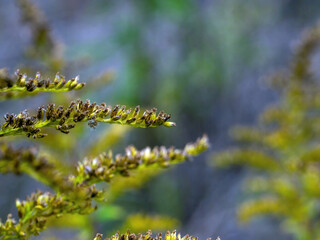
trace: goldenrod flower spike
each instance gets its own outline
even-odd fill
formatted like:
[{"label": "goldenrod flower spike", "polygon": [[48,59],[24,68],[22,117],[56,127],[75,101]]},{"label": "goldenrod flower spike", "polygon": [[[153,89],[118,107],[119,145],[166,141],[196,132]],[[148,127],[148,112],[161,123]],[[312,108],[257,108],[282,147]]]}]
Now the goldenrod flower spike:
[{"label": "goldenrod flower spike", "polygon": [[[179,233],[177,236],[176,231],[174,231],[172,233],[168,231],[165,236],[164,238],[163,238],[161,233],[160,233],[153,237],[152,234],[151,230],[150,230],[145,234],[140,234],[142,233],[136,234],[135,234],[128,232],[125,234],[121,234],[117,233],[109,238],[105,238],[105,240],[163,240],[196,240],[199,238],[187,235],[186,234],[183,238]],[[94,239],[95,240],[102,240],[103,238],[102,234],[98,233]],[[209,240],[210,238],[206,239]]]},{"label": "goldenrod flower spike", "polygon": [[34,77],[29,77],[24,73],[20,73],[19,68],[15,73],[15,77],[10,77],[6,69],[0,69],[0,93],[13,93],[18,92],[26,94],[31,93],[33,94],[43,92],[64,92],[74,90],[78,90],[84,87],[86,83],[79,83],[79,75],[67,81],[66,78],[58,73],[55,76],[53,80],[49,79],[44,79],[38,71]]},{"label": "goldenrod flower spike", "polygon": [[188,143],[182,151],[173,147],[169,148],[165,148],[164,146],[158,147],[154,147],[152,150],[148,147],[140,151],[133,146],[128,146],[124,155],[117,154],[114,158],[111,151],[101,154],[97,157],[90,159],[86,159],[77,166],[75,177],[77,179],[74,181],[78,184],[85,182],[95,183],[103,181],[108,182],[112,179],[115,174],[120,174],[126,176],[128,176],[131,170],[144,168],[153,166],[158,168],[165,167],[185,161],[193,156],[198,155],[207,149],[209,145],[207,136],[198,139],[195,143]]},{"label": "goldenrod flower spike", "polygon": [[[74,173],[69,175],[60,173],[55,164],[50,162],[39,154],[33,149],[24,149],[15,150],[7,146],[7,144],[0,144],[0,172],[27,173],[42,181],[53,188],[58,193],[43,193],[39,191],[33,194],[25,200],[15,200],[19,218],[18,223],[9,216],[5,223],[0,223],[0,238],[5,235],[6,239],[27,239],[32,235],[36,235],[43,231],[46,226],[46,221],[51,217],[57,217],[66,214],[88,214],[96,209],[93,205],[93,199],[97,201],[103,201],[104,197],[103,192],[96,189],[94,183],[105,182],[110,182],[112,178],[116,173],[126,177],[132,171],[139,168],[146,168],[153,167],[158,168],[165,167],[182,162],[193,156],[197,155],[204,151],[208,146],[208,140],[205,135],[194,143],[190,143],[182,150],[173,148],[157,147],[151,149],[139,151],[132,146],[127,149],[125,154],[113,156],[111,152],[92,159],[87,159],[78,164]],[[193,238],[176,236],[174,232],[164,238],[183,240],[193,240]],[[139,235],[140,239],[144,239],[143,235]],[[100,234],[95,237],[99,239]],[[115,235],[112,239],[117,239]]]},{"label": "goldenrod flower spike", "polygon": [[156,115],[157,108],[147,110],[140,114],[140,108],[138,105],[134,110],[130,109],[126,109],[126,106],[117,105],[114,107],[108,106],[104,103],[100,104],[92,103],[88,100],[85,102],[78,100],[76,101],[72,101],[68,107],[59,106],[57,107],[53,104],[49,104],[45,107],[43,106],[39,107],[36,114],[32,115],[26,110],[18,114],[6,114],[4,117],[5,122],[1,125],[0,137],[11,135],[15,135],[24,134],[28,137],[39,138],[44,137],[46,134],[41,133],[41,129],[45,127],[54,127],[63,133],[69,133],[70,129],[74,128],[77,122],[88,122],[88,125],[93,128],[97,126],[99,122],[114,124],[128,125],[141,128],[162,126],[170,127],[175,126],[175,123],[167,121],[170,119],[171,115],[161,111]]}]

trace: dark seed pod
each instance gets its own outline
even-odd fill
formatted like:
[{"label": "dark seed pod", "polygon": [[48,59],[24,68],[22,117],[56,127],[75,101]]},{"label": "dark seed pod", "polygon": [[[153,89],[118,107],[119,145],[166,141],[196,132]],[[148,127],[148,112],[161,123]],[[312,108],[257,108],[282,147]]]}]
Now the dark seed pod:
[{"label": "dark seed pod", "polygon": [[37,117],[38,120],[42,120],[44,116],[44,107],[42,106],[38,108]]},{"label": "dark seed pod", "polygon": [[110,117],[111,115],[111,119],[112,118],[117,114],[120,107],[119,105],[116,105],[111,112]]}]

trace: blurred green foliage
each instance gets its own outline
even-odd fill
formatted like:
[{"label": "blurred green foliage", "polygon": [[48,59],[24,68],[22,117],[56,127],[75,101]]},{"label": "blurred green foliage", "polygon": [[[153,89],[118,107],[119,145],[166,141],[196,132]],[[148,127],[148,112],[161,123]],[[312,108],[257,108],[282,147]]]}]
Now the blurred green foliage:
[{"label": "blurred green foliage", "polygon": [[231,131],[233,138],[243,143],[239,148],[232,150],[227,150],[217,154],[212,158],[212,163],[217,166],[224,167],[232,165],[248,166],[258,171],[258,177],[248,180],[247,187],[252,199],[245,202],[241,205],[238,212],[240,220],[247,221],[259,215],[274,215],[280,217],[286,230],[294,235],[297,240],[311,240],[320,239],[320,170],[319,159],[320,101],[319,95],[320,87],[320,82],[317,76],[317,71],[312,68],[314,56],[319,53],[320,39],[320,26],[319,24],[304,33],[296,49],[288,70],[280,72],[270,78],[270,84],[278,88],[282,96],[279,104],[268,108],[261,116],[257,127],[236,127]]}]

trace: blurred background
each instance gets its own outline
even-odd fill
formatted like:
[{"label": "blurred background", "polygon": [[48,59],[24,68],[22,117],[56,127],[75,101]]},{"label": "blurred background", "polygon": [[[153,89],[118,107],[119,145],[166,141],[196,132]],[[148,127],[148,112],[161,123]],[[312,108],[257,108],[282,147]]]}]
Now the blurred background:
[{"label": "blurred background", "polygon": [[[21,0],[0,0],[0,68],[7,67],[12,74],[18,67],[33,75],[38,71],[52,78],[57,70],[69,79],[79,74],[81,82],[87,82],[90,88],[82,93],[52,95],[46,94],[20,100],[7,100],[0,103],[0,114],[35,108],[48,102],[64,103],[78,97],[112,105],[121,104],[128,106],[140,105],[146,108],[156,107],[172,114],[172,120],[178,124],[175,128],[137,129],[118,128],[101,124],[94,130],[85,126],[67,136],[58,133],[50,140],[39,140],[11,139],[19,146],[39,145],[62,161],[69,158],[71,164],[83,159],[87,148],[101,144],[101,139],[109,139],[105,145],[97,148],[104,151],[112,148],[115,153],[122,153],[127,145],[132,144],[139,148],[158,145],[182,147],[188,142],[193,141],[204,133],[208,134],[211,144],[210,150],[189,162],[171,168],[160,174],[152,174],[135,187],[121,191],[109,205],[85,219],[83,224],[91,227],[92,232],[112,233],[124,226],[130,228],[140,220],[137,212],[143,215],[163,217],[164,229],[174,229],[203,238],[221,236],[222,240],[243,239],[293,239],[284,233],[278,221],[270,218],[257,219],[247,225],[238,224],[236,214],[237,205],[243,200],[242,181],[248,172],[243,168],[235,168],[224,170],[210,168],[206,162],[211,153],[234,145],[228,134],[230,127],[236,124],[253,124],[266,106],[276,103],[279,98],[276,92],[267,88],[263,81],[265,76],[287,66],[293,50],[303,30],[315,24],[320,16],[320,2],[316,0],[267,0],[169,0],[114,1],[64,0],[31,1],[38,7],[39,22],[50,29],[38,42],[34,35],[35,25],[29,22]],[[15,212],[14,200],[19,197],[23,199],[37,188],[47,190],[44,186],[26,176],[17,176],[10,175],[0,176],[0,218],[4,219],[8,213]],[[76,226],[72,231],[58,231],[61,237],[72,236],[80,231]],[[53,39],[49,44],[43,44],[43,39]],[[131,222],[126,218],[132,215],[136,217]]]}]

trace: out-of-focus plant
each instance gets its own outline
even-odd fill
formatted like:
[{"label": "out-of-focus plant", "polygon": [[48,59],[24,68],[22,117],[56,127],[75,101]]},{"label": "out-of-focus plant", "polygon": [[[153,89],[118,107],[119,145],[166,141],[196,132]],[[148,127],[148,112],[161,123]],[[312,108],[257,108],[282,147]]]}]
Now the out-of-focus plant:
[{"label": "out-of-focus plant", "polygon": [[17,4],[20,9],[21,17],[23,22],[29,26],[31,30],[32,40],[31,46],[27,49],[26,54],[29,58],[36,60],[39,64],[48,69],[45,70],[60,71],[64,64],[64,60],[62,56],[62,47],[60,43],[54,38],[47,20],[44,13],[30,0],[17,0]]},{"label": "out-of-focus plant", "polygon": [[270,83],[279,89],[282,97],[280,103],[267,109],[261,116],[258,127],[235,127],[231,132],[234,139],[244,143],[241,147],[224,151],[214,155],[212,163],[217,166],[223,167],[234,165],[247,166],[257,170],[259,176],[249,180],[247,184],[248,189],[254,193],[252,199],[243,203],[238,212],[240,220],[248,221],[257,216],[269,214],[280,217],[283,221],[286,230],[294,235],[298,240],[311,240],[320,239],[320,117],[320,83],[317,74],[318,69],[313,68],[313,57],[319,54],[320,38],[320,23],[318,25],[306,31],[297,47],[289,69],[278,73],[270,79]]}]

